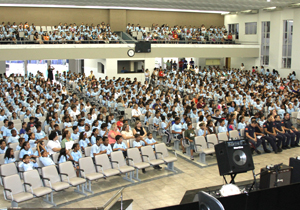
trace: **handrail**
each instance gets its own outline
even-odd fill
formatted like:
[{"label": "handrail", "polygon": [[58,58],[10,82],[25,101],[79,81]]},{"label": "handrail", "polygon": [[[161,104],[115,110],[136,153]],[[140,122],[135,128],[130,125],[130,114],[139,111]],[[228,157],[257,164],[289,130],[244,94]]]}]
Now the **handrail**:
[{"label": "handrail", "polygon": [[109,210],[121,197],[121,205],[120,209],[123,210],[123,192],[125,188],[123,186],[119,191],[104,204],[102,208],[105,210]]}]

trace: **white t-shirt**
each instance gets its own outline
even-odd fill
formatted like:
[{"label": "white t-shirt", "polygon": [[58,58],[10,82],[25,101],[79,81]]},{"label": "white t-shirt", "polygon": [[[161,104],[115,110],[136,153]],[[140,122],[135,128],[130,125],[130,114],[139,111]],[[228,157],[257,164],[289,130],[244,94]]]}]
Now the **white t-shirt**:
[{"label": "white t-shirt", "polygon": [[141,111],[138,109],[139,110],[133,109],[132,112],[132,116],[138,116],[142,115]]},{"label": "white t-shirt", "polygon": [[47,144],[48,151],[50,155],[55,154],[53,153],[57,153],[52,150],[54,148],[61,148],[61,145],[59,141],[58,140],[54,141],[53,140],[49,140]]}]

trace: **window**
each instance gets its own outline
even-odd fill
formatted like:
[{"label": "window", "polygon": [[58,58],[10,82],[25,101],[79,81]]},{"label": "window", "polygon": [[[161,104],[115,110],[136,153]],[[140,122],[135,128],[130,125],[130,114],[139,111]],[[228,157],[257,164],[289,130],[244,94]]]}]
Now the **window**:
[{"label": "window", "polygon": [[249,23],[245,23],[245,33],[246,35],[257,34],[257,23],[255,22],[251,22]]},{"label": "window", "polygon": [[6,73],[5,71],[6,76],[10,76],[12,74],[16,75],[18,74],[22,74],[20,75],[24,76],[25,69],[24,65],[24,61],[22,60],[15,60],[11,61],[6,61]]},{"label": "window", "polygon": [[235,39],[239,39],[239,24],[228,24],[228,34],[231,33],[233,35],[235,35]]},{"label": "window", "polygon": [[291,60],[292,46],[293,28],[293,20],[284,20],[283,25],[283,38],[282,55],[282,68],[291,68]]},{"label": "window", "polygon": [[268,66],[269,64],[269,55],[270,37],[270,21],[264,21],[262,22],[261,37],[261,66]]}]

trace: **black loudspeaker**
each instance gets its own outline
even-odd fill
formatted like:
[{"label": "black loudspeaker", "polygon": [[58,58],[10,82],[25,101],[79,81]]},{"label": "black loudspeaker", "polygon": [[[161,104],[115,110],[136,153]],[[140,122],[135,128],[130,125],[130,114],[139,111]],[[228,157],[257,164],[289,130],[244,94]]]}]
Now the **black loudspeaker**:
[{"label": "black loudspeaker", "polygon": [[276,178],[276,170],[274,169],[261,168],[260,181],[260,189],[264,189],[273,188],[277,185],[277,187],[282,186],[288,185],[290,184],[291,176],[291,172],[292,168],[288,166],[284,165],[281,165],[278,170],[277,181]]},{"label": "black loudspeaker", "polygon": [[249,144],[247,140],[236,140],[234,141],[225,141],[219,144],[215,145],[215,151],[217,159],[219,170],[220,175],[227,175],[241,173],[249,171],[254,169],[254,165],[252,157],[252,155]]},{"label": "black loudspeaker", "polygon": [[139,43],[138,41],[135,45],[135,52],[138,53],[150,53],[151,51],[151,42],[147,42],[141,41]]},{"label": "black loudspeaker", "polygon": [[291,183],[296,183],[300,182],[300,160],[295,158],[290,158],[289,166],[293,168],[291,174]]}]

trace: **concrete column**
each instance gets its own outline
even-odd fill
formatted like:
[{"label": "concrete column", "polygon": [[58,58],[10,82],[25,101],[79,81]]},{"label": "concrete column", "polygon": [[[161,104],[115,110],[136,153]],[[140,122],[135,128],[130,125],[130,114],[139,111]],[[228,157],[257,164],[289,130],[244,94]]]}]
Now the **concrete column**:
[{"label": "concrete column", "polygon": [[24,60],[24,75],[25,77],[28,76],[28,61],[26,60]]},{"label": "concrete column", "polygon": [[130,71],[134,72],[134,61],[130,61]]}]

